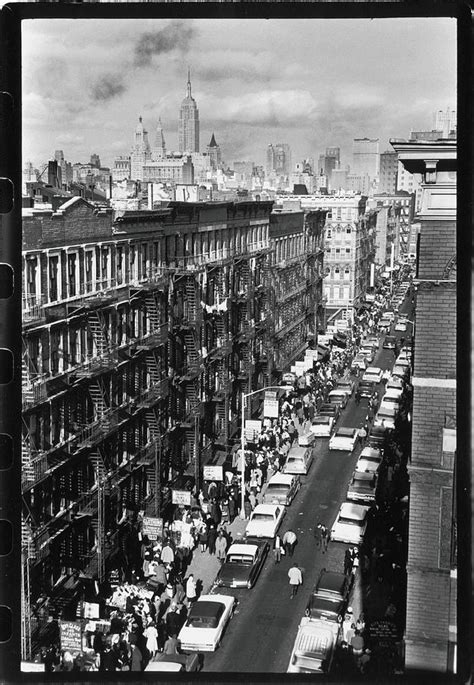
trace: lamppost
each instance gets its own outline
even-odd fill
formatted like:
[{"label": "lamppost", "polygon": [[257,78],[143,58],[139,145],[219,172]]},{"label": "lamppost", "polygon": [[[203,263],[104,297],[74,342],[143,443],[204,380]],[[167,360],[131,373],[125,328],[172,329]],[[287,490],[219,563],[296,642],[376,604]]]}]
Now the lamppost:
[{"label": "lamppost", "polygon": [[245,404],[247,398],[261,392],[272,390],[290,391],[295,389],[291,386],[282,385],[284,386],[269,386],[255,390],[249,393],[242,392],[241,401],[241,505],[240,516],[243,520],[245,517],[245,510],[244,506],[245,496],[245,455],[244,451],[245,447],[245,437],[244,433],[245,425]]}]

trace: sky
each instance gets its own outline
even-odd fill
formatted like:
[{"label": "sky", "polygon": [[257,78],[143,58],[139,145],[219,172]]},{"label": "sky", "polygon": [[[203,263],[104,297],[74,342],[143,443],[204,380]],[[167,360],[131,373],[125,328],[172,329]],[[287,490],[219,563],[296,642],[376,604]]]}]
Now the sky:
[{"label": "sky", "polygon": [[101,164],[111,166],[116,155],[129,155],[138,118],[142,117],[152,143],[157,122],[161,116],[167,150],[178,150],[178,112],[186,92],[187,68],[191,69],[192,93],[199,107],[201,152],[205,150],[213,131],[227,163],[244,160],[264,164],[268,143],[290,143],[293,162],[321,155],[328,146],[341,146],[341,164],[350,163],[353,137],[380,138],[380,153],[389,147],[389,138],[407,138],[412,130],[432,130],[434,111],[456,106],[456,23],[450,18],[362,19],[304,19],[170,19],[82,20],[56,19],[23,21],[22,34],[23,159],[37,166],[53,158],[55,149],[63,149],[67,162],[88,162],[92,153],[100,154]]}]

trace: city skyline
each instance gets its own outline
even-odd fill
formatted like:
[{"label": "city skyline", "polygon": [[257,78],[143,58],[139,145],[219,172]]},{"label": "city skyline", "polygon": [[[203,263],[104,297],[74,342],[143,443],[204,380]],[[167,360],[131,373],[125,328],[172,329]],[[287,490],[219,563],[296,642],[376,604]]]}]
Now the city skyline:
[{"label": "city skyline", "polygon": [[[386,149],[390,137],[408,137],[412,129],[431,129],[435,110],[456,107],[456,27],[453,19],[407,19],[371,20],[125,20],[38,20],[23,22],[23,160],[37,165],[52,157],[55,149],[63,149],[69,162],[87,162],[92,153],[98,153],[104,165],[111,166],[116,155],[129,155],[138,118],[142,115],[145,128],[152,134],[160,117],[168,150],[178,150],[178,112],[186,92],[187,71],[190,67],[194,94],[199,111],[202,150],[214,133],[225,161],[248,160],[264,165],[267,146],[271,143],[289,143],[294,163],[305,157],[317,157],[329,146],[341,146],[341,164],[351,164],[352,138],[359,137],[380,138],[380,153]],[[419,41],[420,30],[431,44],[437,44],[437,69]]]}]

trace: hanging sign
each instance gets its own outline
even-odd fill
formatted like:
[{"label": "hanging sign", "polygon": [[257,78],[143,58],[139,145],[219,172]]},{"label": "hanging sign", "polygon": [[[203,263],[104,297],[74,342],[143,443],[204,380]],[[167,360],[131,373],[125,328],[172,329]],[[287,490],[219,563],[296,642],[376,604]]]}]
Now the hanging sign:
[{"label": "hanging sign", "polygon": [[204,480],[209,481],[223,481],[223,467],[215,465],[208,465],[203,467],[203,476]]},{"label": "hanging sign", "polygon": [[264,398],[264,417],[273,418],[278,418],[279,414],[279,404],[276,391],[266,391]]},{"label": "hanging sign", "polygon": [[191,505],[191,492],[186,490],[172,490],[172,503],[175,504],[189,506]]},{"label": "hanging sign", "polygon": [[142,533],[147,536],[151,540],[155,540],[159,537],[161,538],[163,535],[163,518],[157,517],[143,517],[142,526]]},{"label": "hanging sign", "polygon": [[80,622],[67,621],[59,620],[61,649],[66,650],[74,654],[82,651],[82,628]]}]

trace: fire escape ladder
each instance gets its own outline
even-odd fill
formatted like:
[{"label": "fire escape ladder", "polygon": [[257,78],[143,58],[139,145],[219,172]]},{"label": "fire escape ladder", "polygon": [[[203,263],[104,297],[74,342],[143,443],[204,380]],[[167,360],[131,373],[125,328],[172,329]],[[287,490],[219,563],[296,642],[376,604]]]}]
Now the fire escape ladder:
[{"label": "fire escape ladder", "polygon": [[190,367],[194,369],[199,365],[199,354],[196,342],[196,334],[195,329],[186,329],[184,332],[184,340],[187,351],[188,361]]},{"label": "fire escape ladder", "polygon": [[109,344],[105,327],[101,315],[96,311],[91,311],[88,315],[88,324],[95,343],[98,356],[104,356],[109,351]]},{"label": "fire escape ladder", "polygon": [[189,321],[195,321],[197,316],[196,290],[194,279],[187,279],[185,286],[185,292],[188,310],[188,317]]},{"label": "fire escape ladder", "polygon": [[157,306],[156,297],[154,293],[148,293],[145,299],[146,309],[150,328],[150,332],[157,331],[160,327],[160,320],[159,311]]},{"label": "fire escape ladder", "polygon": [[152,440],[154,440],[159,437],[160,433],[159,423],[155,409],[149,409],[145,414],[150,433]]},{"label": "fire escape ladder", "polygon": [[97,379],[92,379],[89,385],[89,394],[92,400],[97,418],[101,418],[107,410],[108,406],[105,394],[101,382]]},{"label": "fire escape ladder", "polygon": [[150,377],[150,386],[157,384],[160,380],[160,371],[156,357],[154,352],[152,351],[146,355],[146,367]]}]

